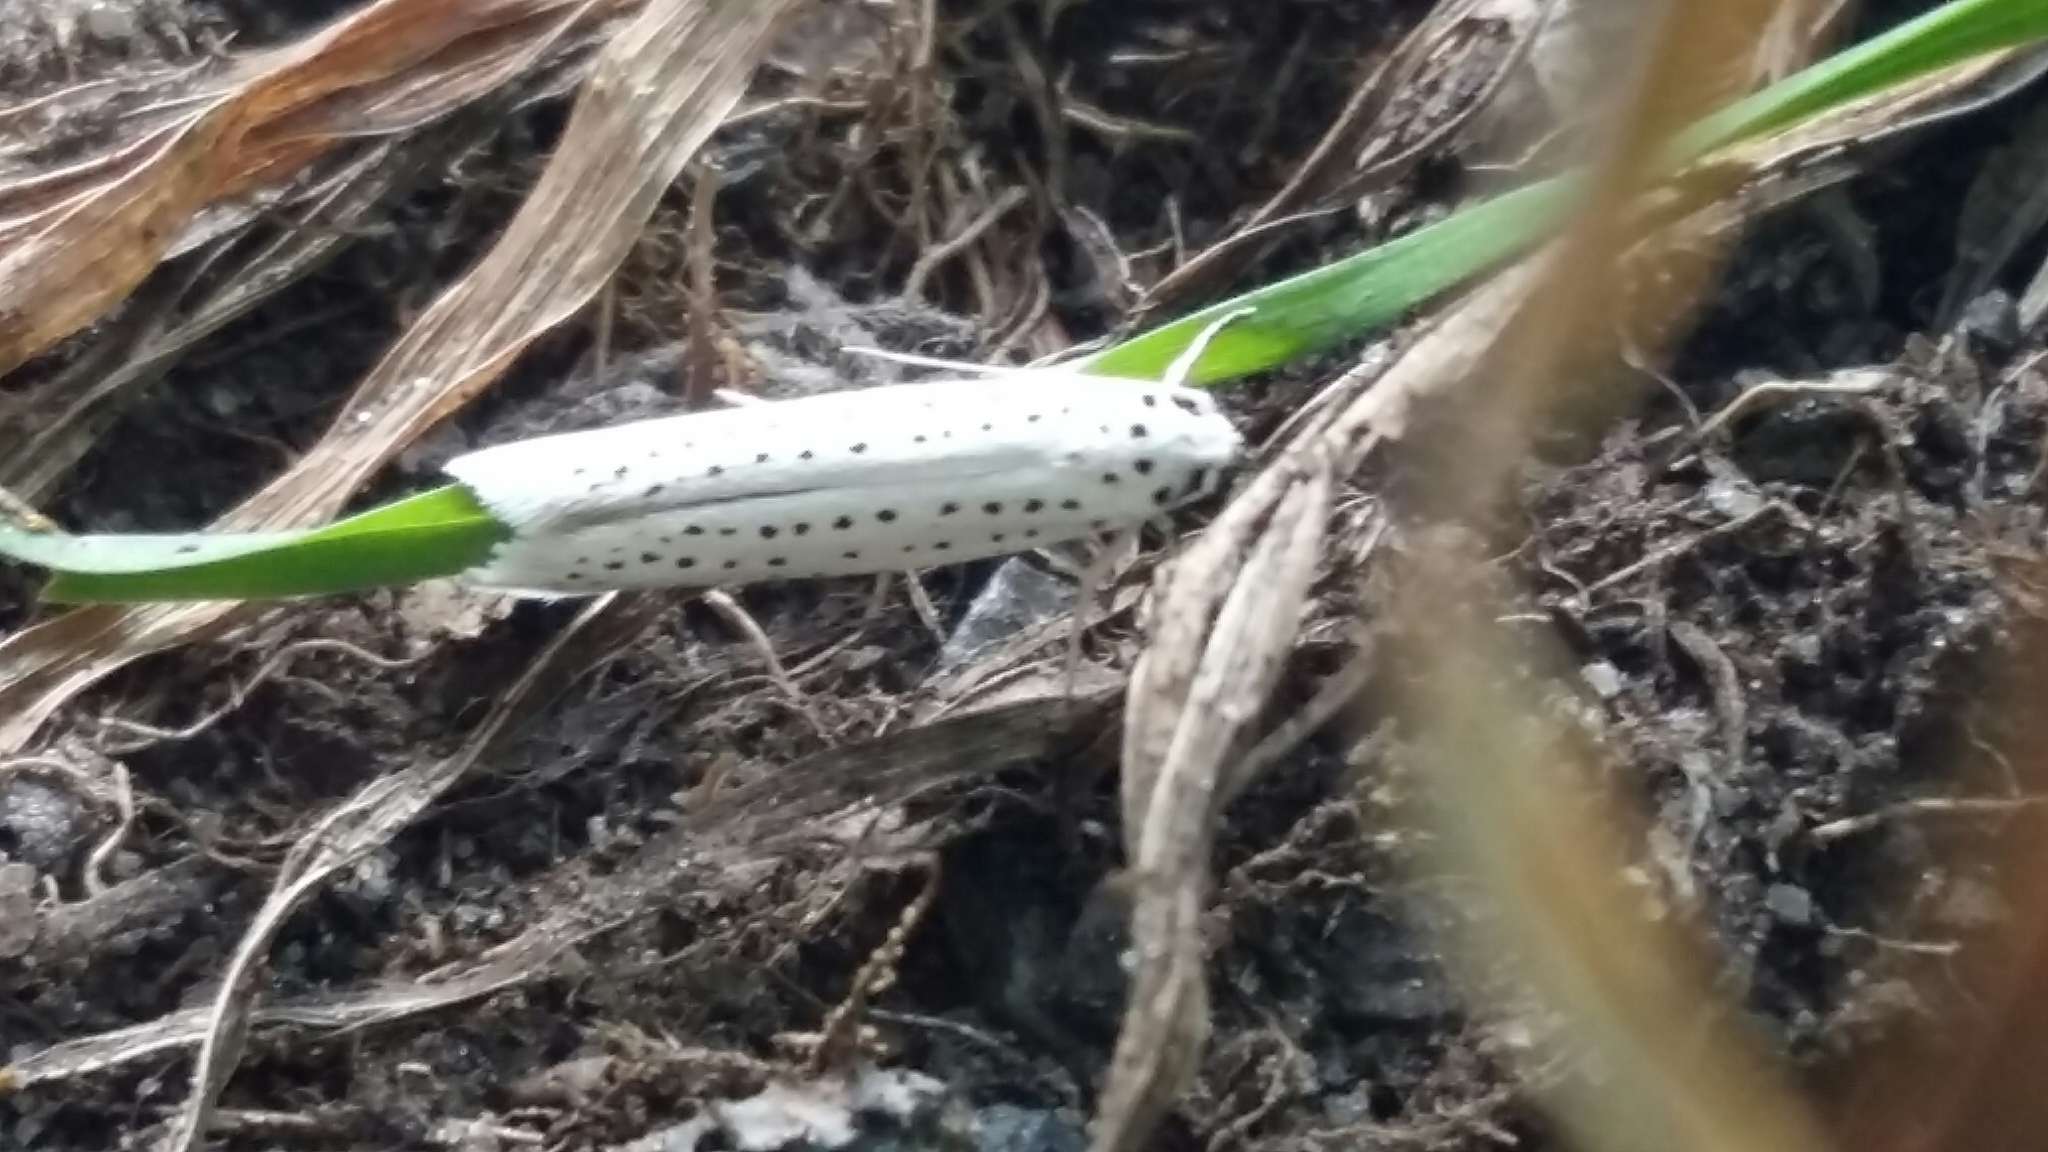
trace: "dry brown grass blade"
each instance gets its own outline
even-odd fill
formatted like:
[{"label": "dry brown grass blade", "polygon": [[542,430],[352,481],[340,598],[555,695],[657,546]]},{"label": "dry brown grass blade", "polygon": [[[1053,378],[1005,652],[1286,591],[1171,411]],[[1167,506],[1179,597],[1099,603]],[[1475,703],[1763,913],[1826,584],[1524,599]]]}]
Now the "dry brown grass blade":
[{"label": "dry brown grass blade", "polygon": [[[451,1007],[545,976],[579,941],[607,926],[593,917],[568,924],[555,919],[522,933],[474,963],[436,975],[432,981],[376,986],[346,993],[300,998],[249,1009],[249,1029],[284,1027],[336,1031],[366,1028]],[[210,1034],[215,1012],[208,1006],[183,1009],[139,1024],[65,1040],[26,1054],[13,1064],[0,1067],[0,1099],[10,1093],[128,1065],[141,1060],[202,1045]]]},{"label": "dry brown grass blade", "polygon": [[592,602],[554,638],[496,703],[459,752],[440,760],[428,760],[372,781],[318,822],[287,854],[266,900],[242,934],[214,998],[193,1080],[193,1087],[169,1152],[190,1152],[202,1142],[215,1101],[239,1059],[257,994],[255,983],[277,931],[304,900],[322,888],[333,875],[385,844],[466,774],[514,722],[540,706],[578,666],[571,657],[586,643],[613,648],[649,623],[649,601],[606,597]]},{"label": "dry brown grass blade", "polygon": [[[1552,1097],[1553,1114],[1578,1146],[1596,1149],[1735,1149],[1780,1152],[1826,1146],[1817,1126],[1714,994],[1689,939],[1640,915],[1619,879],[1628,857],[1615,830],[1627,825],[1604,792],[1590,741],[1563,717],[1553,671],[1560,664],[1554,636],[1519,644],[1503,624],[1504,592],[1474,577],[1473,548],[1422,549],[1396,573],[1394,656],[1403,673],[1395,693],[1446,871],[1476,879],[1487,906],[1461,953],[1482,988],[1498,979],[1493,962],[1557,1012],[1574,1054]],[[1627,211],[1656,180],[1655,145],[1706,100],[1726,59],[1699,46],[1728,43],[1730,26],[1761,36],[1770,24],[1772,4],[1668,4],[1654,24],[1634,93],[1588,202],[1500,342],[1485,405],[1448,422],[1429,445],[1435,465],[1420,482],[1450,524],[1483,525],[1541,429],[1602,427],[1618,410],[1614,387],[1595,372],[1572,374],[1583,363],[1612,363],[1615,331],[1666,333],[1696,298],[1704,262],[1676,271],[1682,282],[1652,296],[1622,297],[1617,269],[1646,226]]]},{"label": "dry brown grass blade", "polygon": [[[255,1005],[247,1012],[250,1030],[283,1027],[337,1031],[364,1029],[436,1011],[548,975],[569,950],[617,919],[566,913],[549,919],[453,972],[438,972],[432,979]],[[210,1006],[196,1006],[137,1024],[56,1042],[0,1068],[0,1098],[36,1086],[92,1074],[203,1044],[216,1018]]]},{"label": "dry brown grass blade", "polygon": [[870,739],[815,753],[748,783],[725,787],[694,802],[682,826],[688,835],[746,844],[749,851],[770,852],[828,836],[852,814],[897,808],[920,796],[987,783],[998,774],[1017,765],[1049,757],[1104,720],[1117,701],[1119,685],[1085,686],[1069,698],[1058,681],[1032,686],[1018,698],[911,725]]},{"label": "dry brown grass blade", "polygon": [[[1095,1141],[1099,1149],[1136,1147],[1168,1104],[1202,1037],[1206,1011],[1194,917],[1200,914],[1208,828],[1198,816],[1209,781],[1191,773],[1177,789],[1161,753],[1192,708],[1195,668],[1214,605],[1232,585],[1234,558],[1252,547],[1265,517],[1283,505],[1304,461],[1334,460],[1338,477],[1349,475],[1378,447],[1411,434],[1415,407],[1426,400],[1453,418],[1456,435],[1434,448],[1444,509],[1460,522],[1477,522],[1556,399],[1549,390],[1558,370],[1613,333],[1612,280],[1585,281],[1641,239],[1637,218],[1624,211],[1657,174],[1647,166],[1648,147],[1695,108],[1722,64],[1678,47],[1729,41],[1724,24],[1709,38],[1686,21],[1710,18],[1696,5],[1664,25],[1666,55],[1644,73],[1655,79],[1597,193],[1588,221],[1543,258],[1496,277],[1432,326],[1373,386],[1311,421],[1169,573],[1160,598],[1158,631],[1134,677],[1126,728],[1124,808],[1140,860],[1150,820],[1186,852],[1166,883],[1141,884],[1134,922],[1139,967]],[[1472,954],[1533,956],[1535,984],[1557,1004],[1585,1012],[1595,1057],[1628,1077],[1628,1089],[1570,1099],[1566,1122],[1592,1145],[1787,1149],[1820,1147],[1817,1129],[1740,1035],[1700,1017],[1718,1006],[1684,941],[1642,928],[1613,882],[1624,860],[1594,804],[1563,784],[1588,777],[1525,771],[1503,788],[1503,766],[1585,751],[1537,719],[1544,712],[1499,670],[1527,666],[1527,654],[1503,644],[1489,599],[1460,600],[1456,568],[1406,582],[1400,617],[1416,623],[1392,663],[1416,670],[1404,715],[1418,724],[1429,765],[1444,765],[1437,824],[1454,848],[1445,858],[1487,881],[1506,912]],[[1619,311],[1639,321],[1684,309],[1708,268],[1704,260],[1682,270],[1669,290]],[[1770,5],[1752,2],[1735,15],[1762,29]],[[1264,692],[1254,683],[1238,706],[1255,709]],[[1696,183],[1694,197],[1709,197],[1725,180]],[[1497,370],[1514,365],[1504,390]]]},{"label": "dry brown grass blade", "polygon": [[1481,891],[1459,954],[1472,985],[1510,1007],[1531,995],[1559,1022],[1538,1051],[1572,1053],[1543,1101],[1577,1147],[1616,1152],[1654,1147],[1679,1151],[1814,1152],[1828,1144],[1787,1083],[1775,1078],[1760,1039],[1745,1033],[1737,1008],[1711,993],[1711,977],[1690,939],[1666,924],[1648,924],[1623,878],[1628,826],[1603,792],[1602,766],[1585,735],[1563,719],[1546,675],[1569,667],[1548,644],[1514,644],[1499,623],[1499,592],[1469,578],[1476,556],[1449,548],[1408,565],[1396,609],[1428,624],[1409,629],[1395,648],[1404,669],[1399,714],[1418,731],[1406,764],[1423,780],[1442,865]]},{"label": "dry brown grass blade", "polygon": [[[1132,926],[1138,965],[1092,1142],[1098,1152],[1141,1147],[1191,1075],[1206,1034],[1208,1013],[1198,926],[1208,890],[1208,852],[1223,805],[1245,788],[1261,760],[1248,754],[1254,725],[1289,650],[1321,548],[1337,478],[1352,473],[1375,447],[1405,434],[1411,406],[1445,387],[1466,381],[1528,288],[1535,272],[1527,267],[1499,275],[1431,327],[1368,389],[1310,420],[1186,551],[1162,571],[1151,617],[1157,623],[1131,676],[1125,716],[1120,784],[1127,853],[1137,871]],[[1264,613],[1254,622],[1244,617],[1254,600]]]},{"label": "dry brown grass blade", "polygon": [[1311,450],[1288,462],[1285,490],[1269,507],[1243,501],[1163,576],[1155,616],[1161,623],[1133,674],[1124,741],[1122,803],[1134,891],[1132,934],[1137,963],[1129,1000],[1091,1141],[1097,1152],[1121,1152],[1142,1147],[1195,1071],[1209,1027],[1201,920],[1210,887],[1209,850],[1224,801],[1240,787],[1227,768],[1244,746],[1290,654],[1319,558],[1334,488],[1328,457]]},{"label": "dry brown grass blade", "polygon": [[95,157],[0,186],[0,375],[105,314],[153,270],[200,208],[290,173],[351,137],[406,128],[455,107],[515,76],[574,24],[592,20],[625,0],[383,0],[298,43],[246,58],[226,81],[211,80],[175,120],[146,124],[138,138],[122,138]]},{"label": "dry brown grass blade", "polygon": [[80,901],[54,904],[38,910],[32,939],[19,960],[46,971],[75,971],[107,953],[109,943],[126,933],[152,930],[194,911],[217,894],[226,881],[225,870],[204,857],[192,856],[122,881]]},{"label": "dry brown grass blade", "polygon": [[[242,529],[312,524],[333,515],[362,481],[413,439],[466,404],[497,378],[529,343],[582,309],[609,280],[667,188],[738,100],[782,17],[799,0],[696,0],[653,8],[622,30],[595,65],[555,155],[504,236],[472,271],[431,305],[361,384],[329,432],[298,464],[224,519],[223,526]],[[69,698],[128,662],[256,614],[251,606],[204,604],[75,610],[0,641],[0,749],[18,749]]]},{"label": "dry brown grass blade", "polygon": [[206,285],[202,299],[187,303],[184,289],[161,293],[146,285],[112,330],[99,332],[91,351],[0,405],[0,442],[18,447],[0,462],[0,485],[33,502],[46,496],[95,443],[101,430],[122,411],[122,399],[157,379],[193,347],[320,266],[348,244],[348,237],[376,212],[389,189],[432,154],[446,155],[447,134],[429,131],[398,146],[372,148],[334,174],[297,225]]},{"label": "dry brown grass blade", "polygon": [[0,352],[1,375],[97,318],[131,291],[157,263],[184,223],[205,203],[217,181],[216,161],[229,124],[226,116],[203,116],[190,121],[142,158],[139,171],[123,172],[63,209],[57,217],[29,235],[27,222],[12,235],[0,233]]},{"label": "dry brown grass blade", "polygon": [[[575,28],[592,26],[611,14],[636,8],[639,0],[476,0],[421,13],[399,0],[388,0],[343,25],[349,34],[290,53],[279,66],[260,58],[254,63],[270,83],[249,86],[242,93],[252,125],[237,156],[239,163],[221,192],[230,197],[299,171],[345,138],[406,130],[470,102],[526,73]],[[430,52],[404,41],[424,32]],[[436,22],[455,17],[445,28]],[[433,22],[419,28],[422,16]]]}]

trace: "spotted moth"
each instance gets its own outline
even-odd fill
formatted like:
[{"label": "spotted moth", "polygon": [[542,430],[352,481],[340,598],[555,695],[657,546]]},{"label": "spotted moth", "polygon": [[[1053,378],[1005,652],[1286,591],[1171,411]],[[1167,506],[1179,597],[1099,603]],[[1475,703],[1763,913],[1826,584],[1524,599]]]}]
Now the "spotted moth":
[{"label": "spotted moth", "polygon": [[1183,387],[1039,368],[1002,376],[877,387],[652,420],[509,443],[457,457],[445,469],[512,531],[483,564],[462,575],[473,584],[530,594],[577,595],[615,589],[695,586],[882,572],[1002,555],[1130,526],[1210,493],[1241,449],[1239,434],[1207,393]]}]

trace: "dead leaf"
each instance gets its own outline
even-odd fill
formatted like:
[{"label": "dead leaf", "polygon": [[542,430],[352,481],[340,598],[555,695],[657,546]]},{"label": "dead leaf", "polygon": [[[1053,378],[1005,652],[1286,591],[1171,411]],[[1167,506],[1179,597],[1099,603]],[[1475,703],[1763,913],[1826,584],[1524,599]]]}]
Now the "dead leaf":
[{"label": "dead leaf", "polygon": [[574,26],[591,24],[632,0],[381,0],[294,44],[243,58],[223,78],[200,78],[187,99],[158,101],[174,115],[133,118],[130,131],[85,159],[74,158],[0,183],[0,375],[99,318],[131,292],[178,243],[201,209],[300,171],[310,161],[347,141],[420,124],[501,85]]},{"label": "dead leaf", "polygon": [[[411,441],[467,404],[493,382],[533,340],[578,313],[608,281],[682,167],[737,103],[778,22],[798,0],[700,0],[665,6],[625,27],[594,66],[555,155],[506,232],[478,265],[427,309],[362,383],[326,436],[296,465],[221,521],[221,527],[242,530],[310,525],[332,517],[361,483]],[[76,610],[0,641],[0,749],[19,749],[66,700],[130,661],[254,617],[260,609],[242,605],[200,604]]]}]

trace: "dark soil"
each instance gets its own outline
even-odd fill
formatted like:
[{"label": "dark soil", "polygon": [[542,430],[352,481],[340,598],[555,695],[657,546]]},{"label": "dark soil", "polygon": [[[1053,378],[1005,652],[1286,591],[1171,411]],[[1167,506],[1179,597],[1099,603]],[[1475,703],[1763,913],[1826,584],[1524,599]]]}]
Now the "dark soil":
[{"label": "dark soil", "polygon": [[[1113,674],[1073,709],[1024,693],[1013,714],[930,723],[945,641],[999,565],[925,573],[935,617],[863,580],[742,592],[789,680],[724,616],[682,594],[637,601],[562,663],[550,690],[451,795],[297,911],[269,951],[261,1022],[221,1099],[220,1148],[731,1147],[760,1131],[725,1109],[773,1084],[816,1084],[815,1062],[890,1070],[917,1107],[854,1109],[863,1147],[1081,1148],[1123,1002]],[[1638,861],[1649,900],[1718,943],[1724,977],[1791,1057],[1819,1073],[1941,998],[1948,946],[1997,921],[1980,874],[1933,868],[1939,838],[1911,820],[1842,833],[1839,824],[1906,799],[1997,789],[1959,749],[1998,740],[1972,692],[2020,612],[1999,561],[2038,548],[2048,399],[2041,331],[2017,332],[2006,295],[1980,300],[1966,329],[1935,315],[1967,178],[2039,98],[1928,133],[1830,196],[1869,228],[1882,288],[1870,293],[1819,214],[1794,209],[1753,228],[1650,404],[1585,455],[1531,464],[1520,496],[1530,531],[1507,564],[1574,647],[1622,779],[1656,815]],[[1110,236],[1142,288],[1277,190],[1338,112],[1366,60],[1391,49],[1428,9],[1423,3],[1222,1],[1068,5],[1045,35],[1038,6],[948,5],[927,108],[878,79],[865,112],[757,120],[713,143],[724,385],[777,394],[894,374],[840,350],[858,343],[950,356],[1041,350],[1115,331],[1134,299],[1095,238]],[[83,695],[54,726],[48,755],[0,768],[0,912],[41,929],[0,936],[0,1060],[206,1006],[282,855],[339,801],[378,777],[462,750],[480,719],[578,610],[421,588],[291,607],[254,631],[150,660]],[[1472,1014],[1450,976],[1369,717],[1316,738],[1239,800],[1219,841],[1211,962],[1214,1033],[1197,1083],[1158,1148],[1479,1147],[1546,1142],[1498,1021]],[[202,345],[130,405],[46,507],[62,522],[102,529],[187,527],[219,513],[307,445],[421,302],[492,242],[560,130],[561,103],[545,102],[472,137],[460,168],[406,183],[344,255]],[[609,346],[572,324],[456,424],[417,445],[363,500],[415,488],[466,445],[676,409],[689,368],[685,180],[623,271]],[[147,1147],[187,1097],[192,1052],[171,1046],[0,1098],[0,1150]],[[159,3],[117,44],[0,41],[0,84],[20,96],[83,68],[183,59],[229,28],[260,44],[302,33],[323,7]],[[1454,135],[1369,201],[1298,225],[1230,281],[1240,288],[1369,243],[1446,208],[1469,183]],[[942,265],[919,302],[896,296],[921,251],[906,217],[949,218],[907,172],[927,145],[943,170],[1033,189],[976,269]],[[1274,711],[1286,716],[1342,663],[1359,591],[1333,574]],[[1348,361],[1334,358],[1242,387],[1231,398],[1255,442]],[[1698,434],[1747,384],[1870,368],[1866,391],[1795,395]],[[108,859],[87,863],[115,817],[77,773],[108,779],[116,762],[133,782],[136,824]],[[422,1011],[378,998],[468,978],[503,960],[503,979]],[[1068,99],[1122,118],[1046,122],[1031,93],[1044,76],[1069,80]],[[836,1011],[895,932],[894,977],[850,1023]],[[1134,645],[1128,614],[1090,640],[1090,664],[1124,672]],[[0,629],[35,617],[29,581],[0,576]],[[722,1129],[702,1143],[630,1143],[698,1120]],[[1478,52],[1440,98],[1477,95]]]}]

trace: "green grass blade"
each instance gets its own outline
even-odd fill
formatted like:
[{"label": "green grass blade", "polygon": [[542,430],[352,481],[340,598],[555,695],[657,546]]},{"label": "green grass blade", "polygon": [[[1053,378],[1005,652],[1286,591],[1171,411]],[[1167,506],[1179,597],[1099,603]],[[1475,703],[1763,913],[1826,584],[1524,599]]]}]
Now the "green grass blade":
[{"label": "green grass blade", "polygon": [[1670,157],[1673,163],[1685,163],[1718,148],[1783,129],[1809,117],[1960,62],[1970,57],[2048,37],[2048,3],[2041,0],[1956,0],[1825,59],[1696,123],[1673,142]]},{"label": "green grass blade", "polygon": [[51,571],[44,598],[58,602],[142,602],[286,598],[352,592],[453,575],[484,561],[509,529],[488,514],[462,486],[449,484],[320,528],[296,532],[232,534],[126,534],[80,535],[33,531],[0,522],[0,556]]},{"label": "green grass blade", "polygon": [[1158,379],[1193,338],[1224,316],[1246,308],[1251,313],[1216,331],[1187,381],[1192,384],[1220,382],[1275,367],[1397,320],[1415,306],[1521,253],[1564,218],[1578,181],[1561,177],[1513,191],[1364,252],[1209,307],[1089,357],[1076,366],[1104,375]]},{"label": "green grass blade", "polygon": [[[1527,251],[1552,234],[1569,211],[1580,177],[1565,176],[1507,193],[1374,248],[1200,310],[1079,361],[1073,366],[1110,375],[1157,379],[1195,338],[1223,316],[1247,310],[1251,313],[1215,333],[1188,382],[1216,383],[1271,369],[1387,325],[1432,298]],[[1666,162],[1677,167],[1727,145],[1769,134],[1823,112],[1986,52],[2048,38],[2048,0],[1957,0],[1831,57],[1694,124],[1671,143]]]}]

